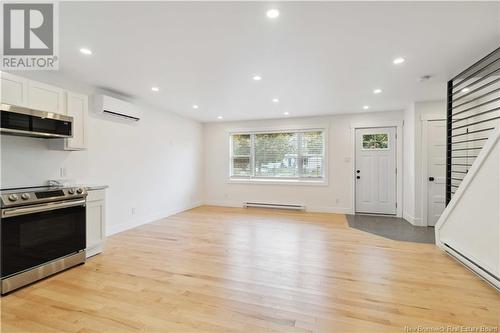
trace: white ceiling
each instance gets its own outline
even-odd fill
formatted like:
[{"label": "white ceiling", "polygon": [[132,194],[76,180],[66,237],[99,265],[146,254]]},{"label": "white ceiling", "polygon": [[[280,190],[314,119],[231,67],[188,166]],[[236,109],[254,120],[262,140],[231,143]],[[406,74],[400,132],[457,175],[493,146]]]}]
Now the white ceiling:
[{"label": "white ceiling", "polygon": [[[95,86],[105,87],[139,99],[143,102],[205,122],[216,121],[219,114],[226,120],[234,120],[284,117],[283,112],[289,112],[291,117],[342,113],[363,112],[362,105],[370,105],[369,111],[402,109],[414,101],[444,99],[447,80],[474,61],[500,45],[500,2],[479,3],[465,2],[445,3],[377,2],[287,2],[283,3],[243,2],[61,2],[60,7],[60,69],[62,74]],[[281,16],[273,21],[264,14],[268,8],[278,8]],[[407,61],[399,66],[392,65],[392,59],[402,55]],[[90,48],[94,53],[88,57],[79,52],[80,47]],[[433,77],[429,81],[419,82],[418,77],[429,74]],[[251,79],[256,73],[264,78],[257,83]],[[378,96],[372,93],[374,88],[384,89]],[[151,92],[151,86],[161,87],[158,93]],[[280,104],[272,103],[272,97],[279,97]],[[193,110],[192,104],[200,105],[199,109]]]}]

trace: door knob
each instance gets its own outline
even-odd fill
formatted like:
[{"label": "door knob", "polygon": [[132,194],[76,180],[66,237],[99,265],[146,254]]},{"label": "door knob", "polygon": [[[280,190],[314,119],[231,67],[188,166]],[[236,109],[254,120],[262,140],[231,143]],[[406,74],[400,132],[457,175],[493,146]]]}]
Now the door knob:
[{"label": "door knob", "polygon": [[436,179],[433,177],[429,177],[429,181],[433,181]]},{"label": "door knob", "polygon": [[360,170],[357,170],[356,173],[360,173]]},{"label": "door knob", "polygon": [[358,179],[360,179],[360,176],[355,177]]}]

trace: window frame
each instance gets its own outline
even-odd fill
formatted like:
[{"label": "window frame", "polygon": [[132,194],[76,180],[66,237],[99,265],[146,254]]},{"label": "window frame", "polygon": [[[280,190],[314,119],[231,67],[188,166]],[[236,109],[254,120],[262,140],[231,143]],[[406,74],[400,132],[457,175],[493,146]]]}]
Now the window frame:
[{"label": "window frame", "polygon": [[[328,132],[327,128],[310,127],[305,128],[296,129],[242,130],[232,131],[228,132],[229,144],[229,162],[228,183],[245,184],[265,184],[288,185],[317,185],[324,186],[328,185]],[[316,132],[322,132],[323,140],[323,150],[322,154],[323,160],[322,177],[304,177],[300,176],[302,172],[302,161],[304,156],[299,149],[298,160],[298,177],[287,177],[255,176],[255,135],[260,134],[287,133],[295,133]],[[251,176],[233,176],[233,147],[233,135],[250,135],[250,162]],[[301,142],[302,136],[298,136],[298,146],[301,147]]]}]

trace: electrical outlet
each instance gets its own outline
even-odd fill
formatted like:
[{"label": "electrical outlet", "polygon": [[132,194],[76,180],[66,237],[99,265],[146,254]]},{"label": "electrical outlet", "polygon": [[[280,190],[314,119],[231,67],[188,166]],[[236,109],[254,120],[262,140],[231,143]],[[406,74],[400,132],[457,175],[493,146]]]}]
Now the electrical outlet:
[{"label": "electrical outlet", "polygon": [[337,197],[335,201],[337,205],[338,204],[340,203],[340,199],[338,198]]},{"label": "electrical outlet", "polygon": [[60,177],[66,177],[66,169],[65,167],[61,167],[60,170]]},{"label": "electrical outlet", "polygon": [[136,210],[135,207],[132,207],[131,210],[131,215],[135,215],[136,214]]}]

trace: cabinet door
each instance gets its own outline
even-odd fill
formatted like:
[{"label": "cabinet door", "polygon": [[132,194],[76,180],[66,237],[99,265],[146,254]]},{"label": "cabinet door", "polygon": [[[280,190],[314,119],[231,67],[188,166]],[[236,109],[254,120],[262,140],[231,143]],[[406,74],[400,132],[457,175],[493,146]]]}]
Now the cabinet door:
[{"label": "cabinet door", "polygon": [[104,200],[99,200],[97,201],[93,201],[87,202],[86,212],[87,216],[86,221],[87,221],[86,226],[86,241],[88,249],[101,245],[104,240]]},{"label": "cabinet door", "polygon": [[81,149],[85,149],[87,144],[87,134],[86,130],[87,124],[88,102],[88,97],[85,95],[67,92],[66,96],[67,114],[68,115],[73,117],[73,138],[67,140],[66,145],[66,149],[72,149],[76,150]]},{"label": "cabinet door", "polygon": [[34,109],[51,112],[62,114],[66,114],[65,101],[65,92],[63,89],[39,82],[28,80],[28,103],[29,107]]},{"label": "cabinet door", "polygon": [[7,104],[26,107],[27,105],[27,80],[23,78],[7,73],[2,72],[0,73],[1,81],[1,102]]}]

